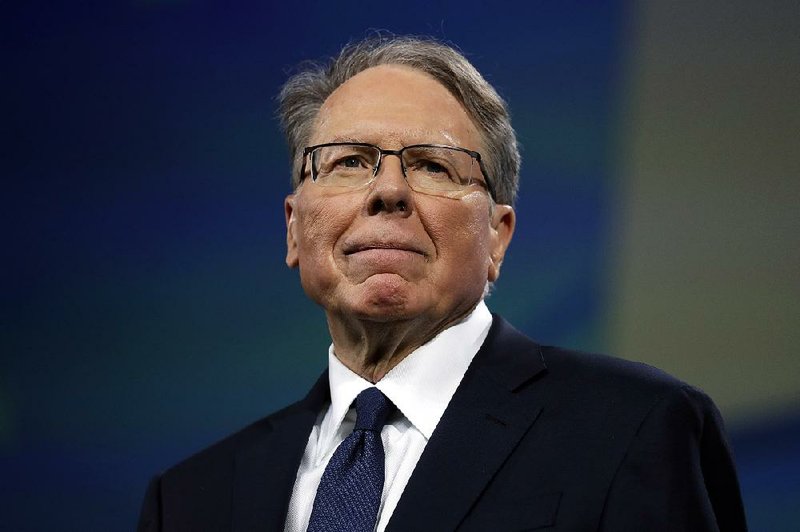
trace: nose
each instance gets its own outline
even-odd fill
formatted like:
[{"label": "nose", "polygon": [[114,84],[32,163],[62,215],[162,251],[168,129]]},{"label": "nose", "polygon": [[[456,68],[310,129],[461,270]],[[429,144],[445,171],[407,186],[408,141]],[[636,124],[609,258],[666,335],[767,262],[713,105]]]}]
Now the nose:
[{"label": "nose", "polygon": [[370,216],[382,213],[409,217],[413,210],[413,195],[403,173],[400,158],[394,155],[385,155],[382,159],[376,176],[371,185],[367,201],[367,211]]}]

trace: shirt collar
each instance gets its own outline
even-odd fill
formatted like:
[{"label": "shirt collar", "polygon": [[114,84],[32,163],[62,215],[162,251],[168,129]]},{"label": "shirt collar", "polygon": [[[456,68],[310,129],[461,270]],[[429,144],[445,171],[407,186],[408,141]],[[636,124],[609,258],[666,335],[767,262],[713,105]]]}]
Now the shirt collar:
[{"label": "shirt collar", "polygon": [[[467,318],[441,332],[431,340],[411,353],[375,384],[395,405],[402,414],[429,440],[432,434],[474,357],[485,339],[493,318],[482,300]],[[373,384],[353,372],[337,359],[332,344],[329,349],[329,381],[331,393],[331,406],[323,422],[322,433],[333,437],[358,394]],[[325,448],[328,442],[321,442]]]}]

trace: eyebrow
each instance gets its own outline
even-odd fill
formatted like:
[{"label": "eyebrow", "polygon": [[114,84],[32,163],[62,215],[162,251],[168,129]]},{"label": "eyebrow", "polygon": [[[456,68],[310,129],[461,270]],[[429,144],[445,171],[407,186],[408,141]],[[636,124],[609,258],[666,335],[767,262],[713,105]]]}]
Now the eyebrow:
[{"label": "eyebrow", "polygon": [[358,139],[354,137],[346,136],[334,136],[329,142],[338,142],[361,143],[366,143],[362,140]]}]

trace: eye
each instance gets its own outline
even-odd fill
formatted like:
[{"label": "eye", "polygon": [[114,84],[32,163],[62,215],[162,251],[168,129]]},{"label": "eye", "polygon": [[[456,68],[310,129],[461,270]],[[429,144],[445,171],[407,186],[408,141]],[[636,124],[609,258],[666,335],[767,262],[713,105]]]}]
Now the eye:
[{"label": "eye", "polygon": [[370,171],[379,155],[374,147],[348,144],[321,145],[314,153],[313,163],[317,178],[321,178],[330,184],[339,182],[331,179],[339,180],[344,179],[351,183],[353,179],[359,179],[371,175]]},{"label": "eye", "polygon": [[408,162],[407,171],[416,178],[420,178],[428,182],[443,182],[454,181],[456,174],[452,167],[447,161],[440,157],[433,157],[427,156],[417,158]]},{"label": "eye", "polygon": [[346,153],[339,155],[332,159],[331,171],[351,171],[371,167],[371,166],[368,156],[365,154],[350,152],[352,153]]},{"label": "eye", "polygon": [[341,159],[337,162],[337,166],[348,168],[356,168],[364,166],[364,162],[362,158],[356,155],[350,155]]},{"label": "eye", "polygon": [[443,165],[433,161],[429,160],[422,160],[417,163],[417,167],[422,171],[433,174],[443,173],[447,173],[449,171]]}]

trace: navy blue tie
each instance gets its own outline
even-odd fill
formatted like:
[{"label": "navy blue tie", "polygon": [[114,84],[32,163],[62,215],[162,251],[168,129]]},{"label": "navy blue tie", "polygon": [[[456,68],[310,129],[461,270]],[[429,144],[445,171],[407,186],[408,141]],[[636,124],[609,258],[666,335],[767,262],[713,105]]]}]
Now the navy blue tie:
[{"label": "navy blue tie", "polygon": [[337,447],[322,476],[315,498],[307,532],[372,532],[375,527],[383,490],[385,458],[380,432],[395,405],[376,387],[364,389],[355,399],[357,419],[352,433]]}]

